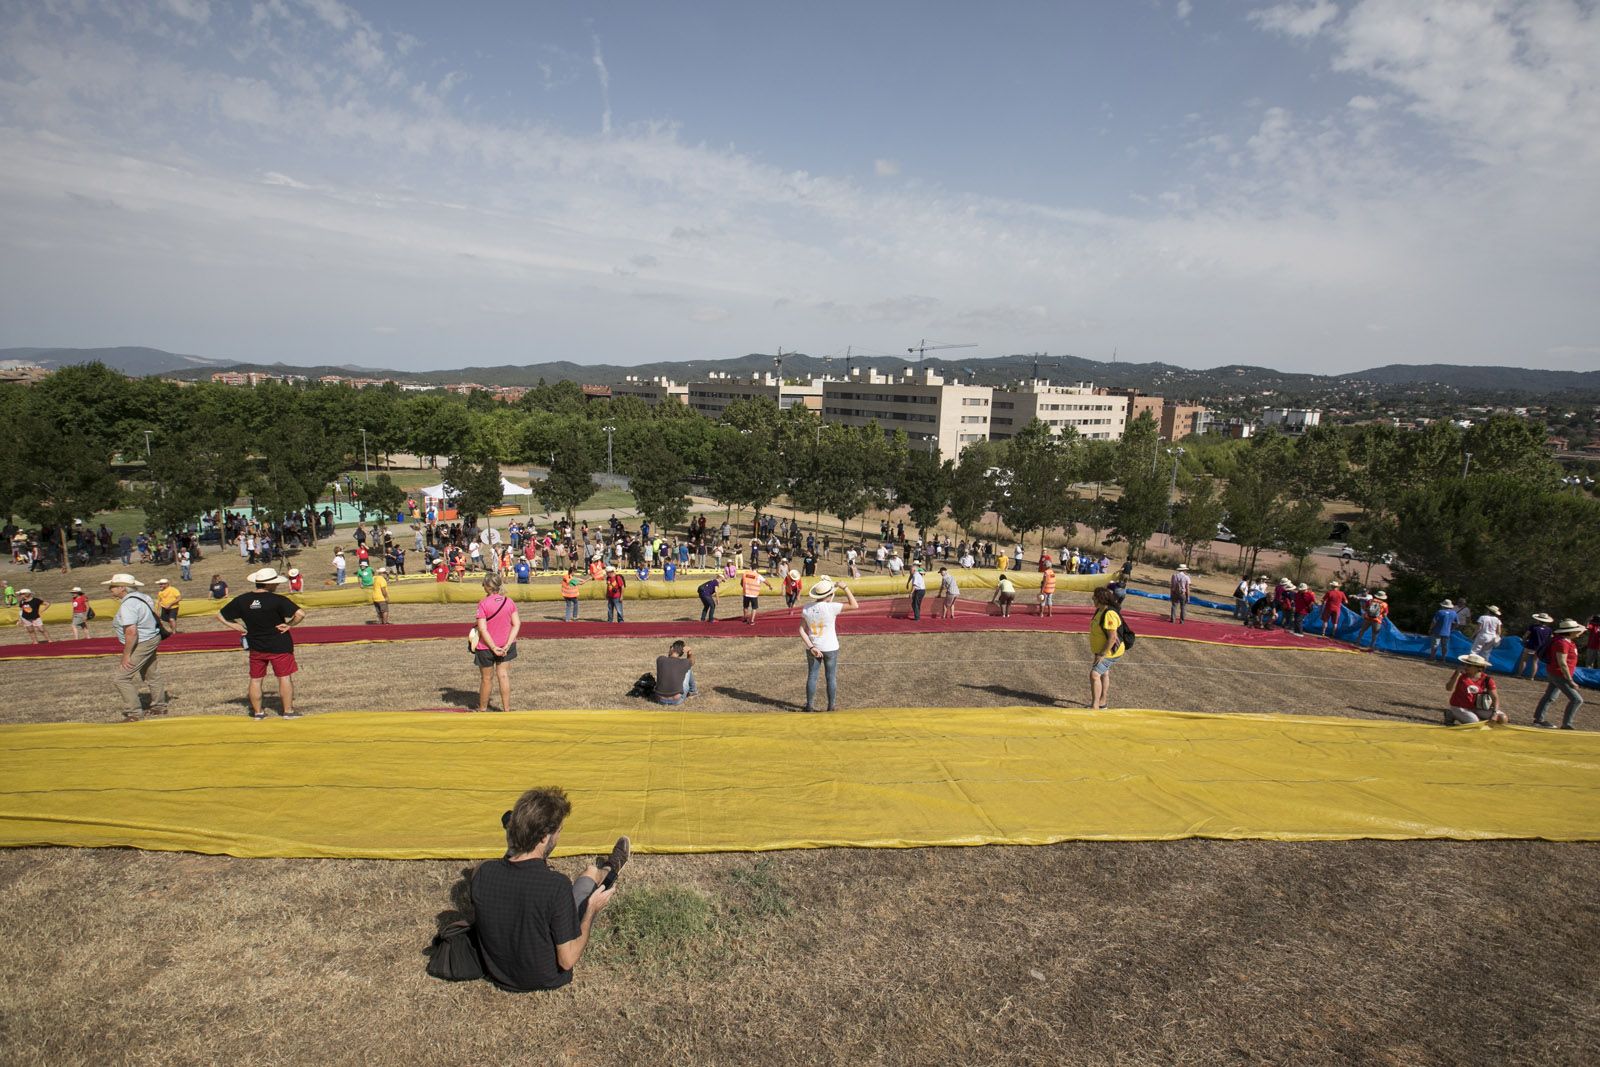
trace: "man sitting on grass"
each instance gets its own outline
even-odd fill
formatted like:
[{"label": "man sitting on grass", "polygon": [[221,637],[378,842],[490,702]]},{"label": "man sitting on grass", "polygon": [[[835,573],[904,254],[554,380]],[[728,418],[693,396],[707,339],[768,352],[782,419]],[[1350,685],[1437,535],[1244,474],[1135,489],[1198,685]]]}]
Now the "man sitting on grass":
[{"label": "man sitting on grass", "polygon": [[694,657],[692,650],[681,639],[672,643],[667,654],[656,658],[656,674],[655,699],[658,704],[673,706],[679,705],[686,699],[697,695],[697,688],[693,673]]},{"label": "man sitting on grass", "polygon": [[475,930],[485,976],[502,989],[517,992],[555,989],[568,984],[589,939],[593,922],[614,896],[614,879],[631,854],[628,837],[619,838],[611,854],[590,865],[574,885],[546,862],[558,843],[562,825],[572,808],[562,788],[545,787],[528,790],[502,818],[507,834],[508,852],[505,858],[482,863],[473,875],[471,886]]}]

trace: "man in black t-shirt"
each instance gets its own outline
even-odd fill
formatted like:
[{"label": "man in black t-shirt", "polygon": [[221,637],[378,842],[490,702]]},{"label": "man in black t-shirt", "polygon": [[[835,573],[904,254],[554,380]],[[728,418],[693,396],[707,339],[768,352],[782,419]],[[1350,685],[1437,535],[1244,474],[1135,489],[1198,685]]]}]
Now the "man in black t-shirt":
[{"label": "man in black t-shirt", "polygon": [[266,719],[262,706],[263,679],[269,666],[277,679],[284,719],[300,717],[293,707],[294,688],[292,677],[297,672],[291,628],[304,619],[304,613],[294,602],[275,591],[288,580],[269,567],[257,571],[248,576],[255,588],[232,599],[219,611],[217,618],[226,626],[244,635],[249,657],[249,680],[248,695],[252,719]]},{"label": "man in black t-shirt", "polygon": [[[560,787],[530,789],[504,817],[509,852],[504,859],[485,862],[476,869],[470,882],[475,934],[486,978],[504,990],[519,992],[553,989],[566,985],[587,944],[594,919],[610,902],[615,887],[599,887],[608,878],[599,865],[590,865],[574,885],[546,863],[557,844],[563,823],[572,805]],[[602,861],[614,875],[626,863],[630,851],[628,838],[620,838],[610,856]]]}]

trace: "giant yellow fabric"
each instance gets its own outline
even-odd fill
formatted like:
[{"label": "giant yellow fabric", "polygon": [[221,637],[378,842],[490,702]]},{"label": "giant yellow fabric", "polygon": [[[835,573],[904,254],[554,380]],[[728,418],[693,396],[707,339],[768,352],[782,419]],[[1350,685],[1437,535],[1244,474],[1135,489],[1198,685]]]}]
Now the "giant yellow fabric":
[{"label": "giant yellow fabric", "polygon": [[[436,582],[432,577],[391,579],[388,590],[390,604],[476,604],[483,596],[480,573],[462,582]],[[343,587],[288,593],[285,585],[278,589],[309,611],[328,607],[371,606],[371,593],[352,579]],[[703,572],[688,579],[669,582],[658,579],[640,582],[629,573],[625,599],[629,601],[657,599],[695,599],[697,587],[710,573]],[[859,598],[908,594],[905,576],[869,575],[852,581],[836,573],[833,577],[846,581]],[[503,591],[517,602],[551,602],[561,600],[558,582],[550,579],[527,584],[507,583]],[[1112,581],[1113,575],[1057,575],[1057,591],[1088,591]],[[991,589],[997,584],[998,570],[956,570],[963,590]],[[180,617],[215,614],[225,604],[203,595],[185,598],[179,606]],[[42,615],[47,623],[70,623],[70,602],[53,604]],[[109,621],[117,612],[118,602],[108,597],[91,601],[98,618]],[[1009,573],[1018,590],[1037,589],[1041,577],[1036,573]],[[580,587],[580,598],[604,600],[604,582],[591,580]],[[722,584],[718,596],[737,597],[741,594],[737,579]],[[0,610],[0,624],[15,623],[19,614],[15,608]],[[763,595],[778,598],[781,578],[771,578],[773,589]],[[231,590],[234,595],[250,588],[240,583]],[[805,589],[817,579],[805,579]],[[929,582],[936,585],[936,569]]]},{"label": "giant yellow fabric", "polygon": [[240,717],[199,717],[134,725],[36,724],[0,729],[0,845],[124,846],[250,856],[425,858],[488,857],[504,849],[497,816],[529,785],[563,784],[576,802],[560,852],[599,852],[625,832],[640,852],[669,853],[841,846],[886,847],[1201,837],[1295,840],[1409,838],[1600,840],[1600,735],[1552,735],[1526,728],[1442,727],[1346,719],[1017,708],[879,709],[816,715],[687,713],[671,710],[525,712],[502,715],[355,713],[256,723]]}]

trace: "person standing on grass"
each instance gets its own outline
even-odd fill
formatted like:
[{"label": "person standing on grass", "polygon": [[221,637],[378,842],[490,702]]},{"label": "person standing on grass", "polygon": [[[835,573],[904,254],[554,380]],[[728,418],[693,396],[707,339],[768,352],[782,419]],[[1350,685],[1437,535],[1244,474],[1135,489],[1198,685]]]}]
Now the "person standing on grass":
[{"label": "person standing on grass", "polygon": [[1577,667],[1578,653],[1574,639],[1585,627],[1571,619],[1563,619],[1553,630],[1552,637],[1546,648],[1544,662],[1547,674],[1547,688],[1535,709],[1533,725],[1543,728],[1554,728],[1545,716],[1548,707],[1558,693],[1566,697],[1567,703],[1560,728],[1572,731],[1576,713],[1583,704],[1583,698],[1576,685],[1573,674]]},{"label": "person standing on grass", "polygon": [[1043,566],[1040,588],[1038,596],[1038,608],[1040,616],[1049,617],[1053,615],[1053,598],[1056,590],[1057,582],[1056,571],[1046,562]]},{"label": "person standing on grass", "polygon": [[141,686],[148,686],[151,698],[149,714],[158,716],[167,714],[169,698],[160,678],[157,656],[162,635],[155,604],[149,597],[134,590],[144,585],[126,573],[117,573],[105,582],[111,596],[121,602],[113,620],[113,630],[123,641],[123,650],[113,682],[123,705],[123,720],[129,722],[139,721],[145,714],[138,697]]},{"label": "person standing on grass", "polygon": [[1470,653],[1487,660],[1493,651],[1502,641],[1502,626],[1501,609],[1491,604],[1477,620]]},{"label": "person standing on grass", "polygon": [[563,604],[563,622],[578,621],[579,588],[587,579],[578,573],[576,567],[568,566],[565,573],[560,582],[560,593]]},{"label": "person standing on grass", "polygon": [[169,631],[175,635],[178,631],[179,605],[182,598],[182,593],[165,578],[160,578],[157,583],[158,589],[155,600],[159,610],[161,621],[167,624]]},{"label": "person standing on grass", "polygon": [[176,559],[180,569],[181,580],[186,582],[192,580],[192,555],[189,547],[185,546],[179,548]]},{"label": "person standing on grass", "polygon": [[89,607],[88,600],[82,588],[74,585],[71,590],[72,631],[75,640],[82,640],[88,638]]},{"label": "person standing on grass", "polygon": [[1553,635],[1552,628],[1554,617],[1542,612],[1532,614],[1531,623],[1522,634],[1523,650],[1512,673],[1514,677],[1524,676],[1530,679],[1536,677],[1538,664],[1542,662]]},{"label": "person standing on grass", "polygon": [[940,619],[953,619],[955,615],[955,607],[960,595],[959,586],[955,577],[946,567],[940,567],[940,584],[939,593],[941,600]]},{"label": "person standing on grass", "polygon": [[771,589],[770,583],[758,573],[752,564],[740,577],[742,596],[743,620],[748,625],[754,625],[759,607],[759,598],[763,589]]},{"label": "person standing on grass", "polygon": [[390,613],[389,585],[386,566],[380,566],[374,569],[369,570],[370,580],[368,584],[369,592],[379,626],[390,624]]},{"label": "person standing on grass", "polygon": [[614,565],[607,565],[605,569],[605,594],[607,609],[607,622],[624,623],[624,610],[623,600],[626,583],[625,578]]},{"label": "person standing on grass", "polygon": [[1127,651],[1120,634],[1122,620],[1116,609],[1116,596],[1109,586],[1101,586],[1093,592],[1093,602],[1096,610],[1090,625],[1089,638],[1092,661],[1090,671],[1091,709],[1103,709],[1107,707],[1110,671],[1114,662]]},{"label": "person standing on grass", "polygon": [[477,607],[475,627],[474,662],[480,670],[480,685],[477,712],[490,711],[491,682],[497,682],[501,699],[502,711],[510,711],[509,662],[517,657],[516,641],[520,631],[520,618],[515,603],[502,592],[503,578],[497,573],[490,573],[483,580],[484,595]]},{"label": "person standing on grass", "polygon": [[1429,632],[1430,646],[1427,657],[1430,662],[1445,662],[1450,641],[1458,622],[1458,613],[1452,600],[1447,598],[1441,602],[1431,619]]},{"label": "person standing on grass", "polygon": [[1387,596],[1386,591],[1380,590],[1371,595],[1364,603],[1361,616],[1361,627],[1355,639],[1356,648],[1362,648],[1365,636],[1370,632],[1373,638],[1368,650],[1375,651],[1378,637],[1388,613]]},{"label": "person standing on grass", "polygon": [[[805,712],[816,712],[816,693],[819,669],[825,673],[827,710],[831,712],[837,709],[837,662],[840,645],[836,625],[837,616],[843,611],[858,608],[858,603],[848,586],[834,583],[831,578],[824,576],[810,588],[810,604],[802,611],[802,620],[799,632],[807,650],[807,674]],[[839,605],[833,600],[837,591],[843,591],[848,605]]]},{"label": "person standing on grass", "polygon": [[1186,610],[1190,599],[1191,581],[1187,565],[1180,563],[1170,578],[1169,587],[1169,623],[1186,623]]},{"label": "person standing on grass", "polygon": [[50,643],[50,639],[45,629],[42,614],[52,604],[35,595],[28,587],[18,591],[18,602],[19,616],[17,624],[28,634],[31,643]]},{"label": "person standing on grass", "polygon": [[247,693],[253,720],[268,718],[262,708],[263,678],[270,667],[278,684],[283,719],[299,718],[294,708],[294,676],[297,672],[291,628],[303,620],[305,612],[277,591],[288,581],[269,566],[246,576],[255,588],[234,598],[218,612],[217,618],[225,626],[243,635],[248,652],[249,682]]},{"label": "person standing on grass", "polygon": [[505,858],[483,862],[472,871],[469,891],[474,917],[474,933],[486,979],[509,993],[554,990],[567,985],[588,943],[594,921],[615,896],[615,878],[632,854],[628,837],[619,838],[610,855],[587,867],[575,884],[549,866],[548,859],[558,844],[562,827],[573,806],[559,787],[529,789],[502,818],[508,846]]},{"label": "person standing on grass", "polygon": [[1471,653],[1456,657],[1462,665],[1454,671],[1445,685],[1445,690],[1451,694],[1444,716],[1445,725],[1467,724],[1483,721],[1506,723],[1507,717],[1499,703],[1496,682],[1485,671],[1489,664],[1487,658]]},{"label": "person standing on grass", "polygon": [[669,706],[678,706],[688,699],[698,695],[696,682],[693,675],[694,657],[692,650],[680,639],[670,644],[668,654],[657,657],[655,673],[656,681],[654,698],[657,703]]},{"label": "person standing on grass", "polygon": [[336,587],[341,587],[345,584],[347,563],[342,547],[337,547],[334,552],[333,562],[334,578]]},{"label": "person standing on grass", "polygon": [[1584,666],[1591,670],[1600,667],[1600,614],[1592,615],[1586,626],[1584,658]]}]

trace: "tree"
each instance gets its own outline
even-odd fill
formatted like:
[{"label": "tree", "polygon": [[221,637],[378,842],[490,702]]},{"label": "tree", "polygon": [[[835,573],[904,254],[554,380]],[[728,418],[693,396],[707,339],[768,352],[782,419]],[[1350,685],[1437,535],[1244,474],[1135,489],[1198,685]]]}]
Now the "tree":
[{"label": "tree", "polygon": [[152,453],[149,468],[156,489],[146,510],[155,529],[171,530],[211,510],[223,511],[232,505],[249,482],[253,472],[243,429],[235,424],[212,424],[192,427],[180,438],[165,434]]},{"label": "tree", "polygon": [[71,571],[66,535],[74,518],[87,518],[116,504],[120,493],[117,482],[97,444],[76,433],[61,433],[61,423],[41,417],[33,408],[41,406],[36,400],[12,407],[15,414],[0,425],[0,490],[4,493],[6,510],[53,531],[60,549],[63,572]]},{"label": "tree", "polygon": [[1223,519],[1224,509],[1213,478],[1203,477],[1193,482],[1173,512],[1171,524],[1171,539],[1183,548],[1185,563],[1192,563],[1195,547],[1213,540]]},{"label": "tree", "polygon": [[638,510],[656,530],[665,530],[681,524],[688,515],[690,502],[687,496],[689,490],[688,467],[677,452],[669,448],[658,448],[641,453],[635,458],[629,470],[630,486]]},{"label": "tree", "polygon": [[443,474],[443,481],[455,500],[460,514],[467,517],[487,516],[505,497],[498,459],[483,450],[472,453],[450,456]]},{"label": "tree", "polygon": [[1289,502],[1286,496],[1286,469],[1292,458],[1287,442],[1281,435],[1269,431],[1252,438],[1249,447],[1241,451],[1233,474],[1222,497],[1228,524],[1242,553],[1249,552],[1249,561],[1245,568],[1247,574],[1255,571],[1260,550],[1276,543]]},{"label": "tree", "polygon": [[1297,577],[1304,572],[1307,559],[1315,547],[1325,541],[1329,527],[1322,515],[1322,502],[1316,498],[1304,498],[1291,504],[1283,511],[1276,533],[1276,545],[1295,560]]},{"label": "tree", "polygon": [[986,511],[990,510],[993,493],[990,471],[995,465],[995,446],[988,442],[975,442],[965,449],[951,471],[947,485],[948,503],[952,520],[964,531],[974,534]]},{"label": "tree", "polygon": [[386,519],[400,512],[408,497],[407,491],[395,483],[388,473],[379,473],[371,483],[363,488],[360,498],[361,506]]},{"label": "tree", "polygon": [[1024,540],[1029,532],[1039,530],[1042,553],[1044,531],[1069,522],[1069,499],[1074,478],[1071,461],[1061,442],[1041,420],[1033,419],[1014,437],[1003,443],[1000,453],[1001,478],[1005,485],[994,503],[1002,520]]},{"label": "tree", "polygon": [[437,456],[456,454],[467,445],[472,429],[471,419],[464,405],[440,396],[422,395],[410,401],[408,415],[408,445],[415,454],[428,456],[435,465]]},{"label": "tree", "polygon": [[541,503],[549,512],[564,512],[569,522],[574,522],[574,510],[598,491],[599,487],[591,475],[591,462],[589,452],[581,436],[573,432],[556,449],[547,478],[532,487]]},{"label": "tree", "polygon": [[918,451],[908,452],[898,474],[895,490],[897,500],[908,508],[909,516],[921,536],[938,523],[949,499],[955,466],[954,462],[947,460],[942,463],[936,454]]},{"label": "tree", "polygon": [[1341,497],[1349,478],[1349,462],[1344,435],[1336,428],[1318,425],[1310,428],[1296,441],[1295,452],[1296,461],[1291,472],[1293,488],[1303,496],[1329,499]]},{"label": "tree", "polygon": [[767,506],[782,489],[776,456],[762,436],[729,427],[718,427],[714,447],[708,459],[708,478],[706,489],[712,499],[724,505],[729,512],[736,507],[759,511]]},{"label": "tree", "polygon": [[[315,505],[323,490],[347,465],[351,453],[348,429],[338,430],[317,419],[295,412],[280,418],[272,432],[265,437],[265,474],[257,479],[255,495],[280,521],[292,512]],[[315,524],[305,530],[315,544]]]},{"label": "tree", "polygon": [[1115,533],[1128,542],[1130,558],[1136,558],[1150,537],[1168,519],[1170,474],[1163,468],[1159,432],[1152,417],[1146,412],[1128,426],[1119,444],[1116,465],[1117,479],[1122,491],[1115,519]]}]

